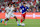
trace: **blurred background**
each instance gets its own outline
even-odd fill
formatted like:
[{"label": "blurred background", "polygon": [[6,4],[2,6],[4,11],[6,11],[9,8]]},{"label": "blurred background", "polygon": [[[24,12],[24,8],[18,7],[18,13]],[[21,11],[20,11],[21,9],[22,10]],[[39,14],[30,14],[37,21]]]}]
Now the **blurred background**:
[{"label": "blurred background", "polygon": [[[15,3],[15,8],[16,6],[15,11],[16,9],[15,13],[14,13],[19,20],[20,22],[21,14],[22,10],[19,8],[22,4],[23,6],[23,3],[26,3],[26,7],[27,5],[29,8],[27,12],[26,11],[25,22],[24,20],[25,26],[24,27],[40,27],[40,0],[0,0],[0,20],[5,18],[5,8],[9,6],[8,5],[10,2],[11,4]],[[5,26],[3,23],[3,26],[0,22],[0,27],[22,27],[24,26],[17,26],[16,23],[15,19],[11,18],[8,22],[7,24],[9,25]],[[11,21],[11,19],[12,19],[12,20]]]},{"label": "blurred background", "polygon": [[0,12],[3,12],[4,14],[5,10],[5,9],[8,5],[8,3],[12,3],[11,4],[15,2],[15,8],[16,6],[15,10],[17,11],[14,12],[20,12],[22,11],[18,8],[22,5],[24,4],[22,3],[26,3],[26,6],[30,7],[28,8],[30,9],[26,12],[40,12],[40,0],[0,0]]}]

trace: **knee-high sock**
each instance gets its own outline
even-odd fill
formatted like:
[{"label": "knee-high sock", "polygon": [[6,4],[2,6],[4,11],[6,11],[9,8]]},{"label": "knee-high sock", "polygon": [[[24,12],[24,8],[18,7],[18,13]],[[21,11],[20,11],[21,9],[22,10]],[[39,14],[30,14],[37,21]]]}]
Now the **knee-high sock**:
[{"label": "knee-high sock", "polygon": [[22,23],[24,21],[21,19],[20,23]]}]

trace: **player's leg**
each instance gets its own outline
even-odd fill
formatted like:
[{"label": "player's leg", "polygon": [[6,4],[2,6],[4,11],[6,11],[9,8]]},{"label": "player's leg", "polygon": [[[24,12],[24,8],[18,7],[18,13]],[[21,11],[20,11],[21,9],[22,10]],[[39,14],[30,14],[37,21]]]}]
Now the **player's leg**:
[{"label": "player's leg", "polygon": [[22,14],[22,17],[20,23],[22,23],[25,19],[25,14]]},{"label": "player's leg", "polygon": [[14,17],[16,20],[17,23],[18,21],[17,17],[13,14],[11,14],[13,18]]},{"label": "player's leg", "polygon": [[3,25],[5,20],[6,21],[5,24],[6,26],[9,19],[9,14],[6,13],[5,16],[6,18],[2,20]]},{"label": "player's leg", "polygon": [[16,19],[17,24],[18,24],[18,20],[16,16],[13,17]]},{"label": "player's leg", "polygon": [[5,24],[6,26],[9,19],[10,18],[8,18],[4,19],[2,19],[2,23],[3,25],[5,20],[6,21]]},{"label": "player's leg", "polygon": [[20,25],[16,16],[14,16],[15,20],[16,18],[17,26],[21,26]]},{"label": "player's leg", "polygon": [[25,15],[22,19],[23,20],[22,23],[25,19]]},{"label": "player's leg", "polygon": [[7,16],[5,20],[5,22],[6,20],[5,25],[7,25],[7,23],[10,18],[11,14],[9,13],[5,16]]},{"label": "player's leg", "polygon": [[25,20],[24,17],[22,17],[20,23],[21,23]]},{"label": "player's leg", "polygon": [[6,18],[5,20],[5,22],[6,20],[5,25],[7,25],[7,23],[9,19],[10,18]]},{"label": "player's leg", "polygon": [[16,20],[18,26],[20,26],[17,18],[13,13],[12,15]]},{"label": "player's leg", "polygon": [[2,23],[3,25],[5,20],[7,17],[8,14],[6,12],[5,15],[6,18],[5,19],[3,19],[2,18]]},{"label": "player's leg", "polygon": [[25,23],[21,23],[25,20],[25,14],[22,14],[22,17],[20,21],[20,25],[23,25]]}]

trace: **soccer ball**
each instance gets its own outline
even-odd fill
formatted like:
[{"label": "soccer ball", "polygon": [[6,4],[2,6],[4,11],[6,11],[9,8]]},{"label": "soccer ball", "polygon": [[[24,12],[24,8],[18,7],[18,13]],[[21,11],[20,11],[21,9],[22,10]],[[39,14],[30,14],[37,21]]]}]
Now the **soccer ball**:
[{"label": "soccer ball", "polygon": [[23,23],[20,25],[25,26],[25,24]]}]

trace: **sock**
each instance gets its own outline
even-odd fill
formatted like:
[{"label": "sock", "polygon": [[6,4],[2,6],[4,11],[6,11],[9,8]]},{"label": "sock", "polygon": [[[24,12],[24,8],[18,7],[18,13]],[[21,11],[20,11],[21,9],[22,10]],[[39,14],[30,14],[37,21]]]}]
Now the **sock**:
[{"label": "sock", "polygon": [[22,23],[23,20],[21,19],[20,23]]}]

